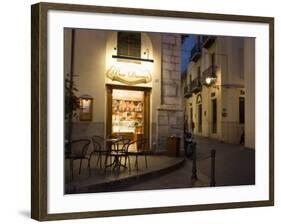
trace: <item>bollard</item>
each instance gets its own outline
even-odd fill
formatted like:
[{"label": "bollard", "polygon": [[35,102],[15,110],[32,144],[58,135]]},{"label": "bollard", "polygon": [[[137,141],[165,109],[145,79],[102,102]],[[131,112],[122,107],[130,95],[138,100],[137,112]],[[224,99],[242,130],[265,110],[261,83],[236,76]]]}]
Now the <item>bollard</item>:
[{"label": "bollard", "polygon": [[213,149],[211,151],[211,172],[210,185],[211,187],[216,186],[215,175],[215,163],[216,151],[217,150]]},{"label": "bollard", "polygon": [[192,151],[193,164],[192,169],[192,175],[191,179],[195,180],[199,179],[197,177],[197,166],[196,161],[197,163],[196,159],[197,161],[196,154],[197,154],[196,151],[196,144],[194,141],[191,145]]}]

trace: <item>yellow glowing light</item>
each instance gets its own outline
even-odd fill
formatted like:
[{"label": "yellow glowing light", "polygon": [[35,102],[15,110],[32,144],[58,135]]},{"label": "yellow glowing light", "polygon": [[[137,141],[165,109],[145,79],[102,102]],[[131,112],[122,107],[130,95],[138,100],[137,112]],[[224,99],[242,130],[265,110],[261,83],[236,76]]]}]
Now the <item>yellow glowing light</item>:
[{"label": "yellow glowing light", "polygon": [[207,77],[205,81],[207,85],[210,85],[212,82],[212,78],[211,77]]}]

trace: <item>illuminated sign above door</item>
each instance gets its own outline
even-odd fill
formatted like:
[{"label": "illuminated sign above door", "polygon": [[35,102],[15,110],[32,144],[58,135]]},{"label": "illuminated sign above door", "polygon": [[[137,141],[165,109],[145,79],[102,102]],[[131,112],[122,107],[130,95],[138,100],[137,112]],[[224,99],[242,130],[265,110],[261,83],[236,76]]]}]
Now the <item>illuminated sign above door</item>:
[{"label": "illuminated sign above door", "polygon": [[129,85],[146,84],[151,83],[152,79],[152,77],[150,71],[146,68],[140,64],[120,63],[120,65],[113,65],[107,70],[106,75],[110,80],[119,82],[123,84]]}]

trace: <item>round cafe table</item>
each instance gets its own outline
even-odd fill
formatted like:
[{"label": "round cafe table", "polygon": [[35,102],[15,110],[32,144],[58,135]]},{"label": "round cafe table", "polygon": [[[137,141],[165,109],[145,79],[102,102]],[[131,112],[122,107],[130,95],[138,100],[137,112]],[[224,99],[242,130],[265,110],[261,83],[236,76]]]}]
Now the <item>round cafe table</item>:
[{"label": "round cafe table", "polygon": [[[124,152],[123,154],[119,148],[118,148],[119,146],[114,144],[121,142],[119,141],[123,139],[121,138],[107,138],[106,141],[107,153],[105,161],[105,171],[107,167],[109,167],[118,168],[122,166],[122,167],[126,168],[126,166],[125,165],[121,163],[120,158],[122,156],[124,156]],[[113,161],[109,164],[107,164],[107,160],[109,156],[113,156],[114,157]]]}]

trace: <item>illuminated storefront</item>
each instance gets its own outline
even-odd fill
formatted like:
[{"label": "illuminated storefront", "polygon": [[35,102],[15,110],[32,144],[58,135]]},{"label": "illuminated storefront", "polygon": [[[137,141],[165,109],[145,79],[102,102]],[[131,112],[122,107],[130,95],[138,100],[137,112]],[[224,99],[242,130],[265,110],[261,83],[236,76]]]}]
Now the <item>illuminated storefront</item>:
[{"label": "illuminated storefront", "polygon": [[[91,121],[83,121],[76,117],[73,121],[73,129],[72,138],[88,137],[93,135],[97,135],[105,137],[112,135],[121,135],[132,140],[140,138],[147,138],[151,149],[160,150],[164,150],[167,137],[171,135],[182,138],[183,134],[183,112],[181,96],[180,60],[181,40],[181,35],[138,32],[123,32],[77,29],[75,33],[74,75],[74,82],[79,96],[86,95],[92,97],[93,100]],[[71,29],[65,29],[65,55],[69,55],[71,39]],[[69,62],[70,58],[65,57],[65,75],[69,72],[70,66]]]}]

